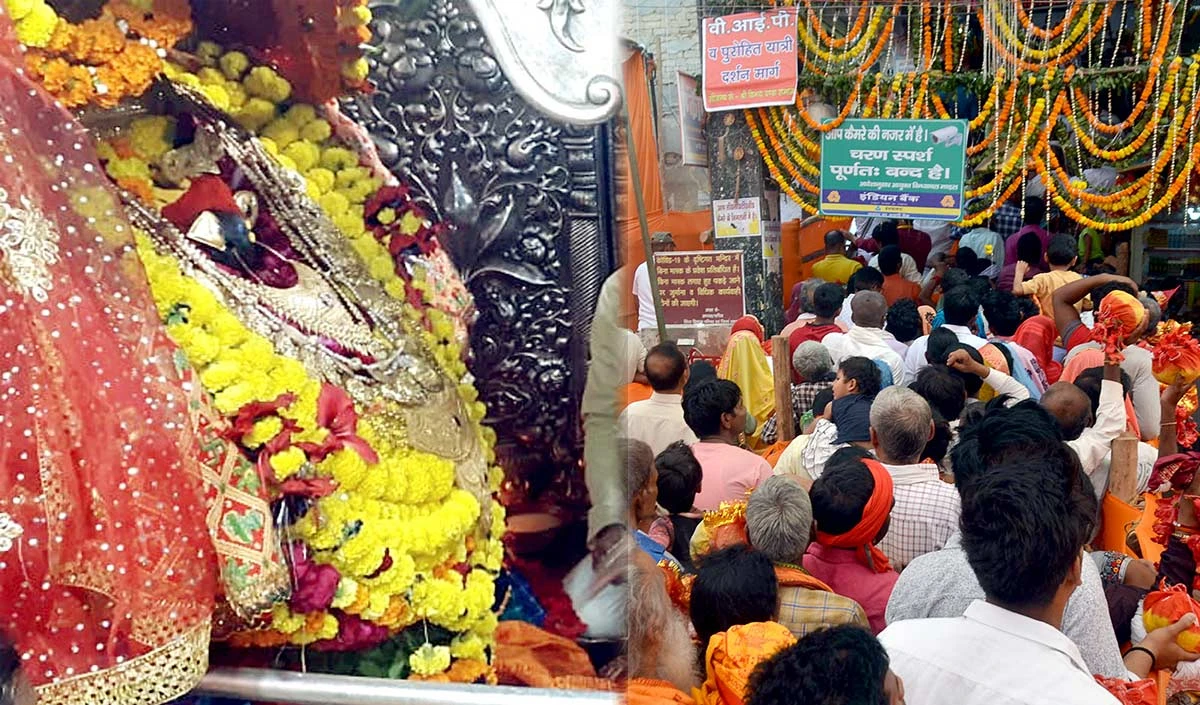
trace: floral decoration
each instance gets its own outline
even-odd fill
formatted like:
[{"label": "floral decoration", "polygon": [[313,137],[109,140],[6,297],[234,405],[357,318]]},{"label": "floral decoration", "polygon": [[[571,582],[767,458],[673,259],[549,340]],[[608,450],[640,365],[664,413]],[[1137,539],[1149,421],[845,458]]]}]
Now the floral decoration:
[{"label": "floral decoration", "polygon": [[45,0],[5,0],[7,8],[16,25],[18,39],[26,48],[25,62],[30,72],[64,107],[75,108],[93,104],[103,107],[113,107],[123,99],[142,95],[162,70],[166,51],[191,32],[190,10],[186,0],[158,0],[136,3],[131,0],[108,0],[99,17],[74,24],[60,17]]}]

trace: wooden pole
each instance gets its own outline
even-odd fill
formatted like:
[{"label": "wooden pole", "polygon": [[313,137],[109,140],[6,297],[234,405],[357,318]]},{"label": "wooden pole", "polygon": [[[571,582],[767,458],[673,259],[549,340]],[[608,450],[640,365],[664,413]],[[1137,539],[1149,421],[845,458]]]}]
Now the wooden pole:
[{"label": "wooden pole", "polygon": [[1138,466],[1138,438],[1126,430],[1111,443],[1111,466],[1109,478],[1109,492],[1122,501],[1131,504],[1136,498]]},{"label": "wooden pole", "polygon": [[795,437],[794,428],[794,420],[790,388],[792,363],[788,339],[782,336],[775,336],[771,338],[772,348],[772,363],[775,393],[775,410],[779,440],[790,442]]}]

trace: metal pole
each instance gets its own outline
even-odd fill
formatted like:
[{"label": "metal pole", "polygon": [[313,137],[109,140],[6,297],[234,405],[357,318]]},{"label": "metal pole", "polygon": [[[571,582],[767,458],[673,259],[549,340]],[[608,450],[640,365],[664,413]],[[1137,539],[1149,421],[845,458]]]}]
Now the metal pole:
[{"label": "metal pole", "polygon": [[627,150],[630,166],[630,173],[650,283],[660,342],[667,340],[666,329],[654,258],[642,188],[640,169],[634,137],[632,132],[627,104],[621,112],[626,134]]},{"label": "metal pole", "polygon": [[565,690],[431,683],[293,672],[265,669],[234,669],[218,668],[209,672],[193,692],[198,695],[294,705],[620,705],[618,694],[598,691]]}]

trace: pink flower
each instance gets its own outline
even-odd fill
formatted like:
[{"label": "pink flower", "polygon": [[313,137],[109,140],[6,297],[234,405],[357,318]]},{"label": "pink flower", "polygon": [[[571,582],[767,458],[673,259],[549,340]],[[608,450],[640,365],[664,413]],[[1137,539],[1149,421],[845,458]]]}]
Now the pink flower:
[{"label": "pink flower", "polygon": [[290,546],[295,584],[290,602],[293,612],[308,613],[327,610],[331,606],[341,576],[333,566],[314,563],[304,550],[303,544],[295,543]]},{"label": "pink flower", "polygon": [[339,622],[339,630],[335,639],[322,641],[314,645],[315,649],[330,651],[364,651],[382,643],[389,638],[390,633],[387,628],[367,622],[355,615],[346,614],[339,611],[337,615]]}]

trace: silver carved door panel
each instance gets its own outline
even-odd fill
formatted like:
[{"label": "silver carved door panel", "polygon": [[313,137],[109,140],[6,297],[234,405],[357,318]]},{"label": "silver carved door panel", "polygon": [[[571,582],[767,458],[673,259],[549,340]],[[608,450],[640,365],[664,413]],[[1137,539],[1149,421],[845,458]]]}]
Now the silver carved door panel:
[{"label": "silver carved door panel", "polygon": [[471,368],[489,412],[486,421],[498,434],[497,455],[520,489],[515,499],[550,488],[555,502],[578,503],[585,491],[578,471],[582,447],[578,411],[586,367],[587,337],[600,284],[612,267],[612,249],[608,129],[604,122],[615,114],[620,92],[610,69],[614,56],[595,36],[613,37],[612,3],[581,0],[392,0],[372,2],[374,46],[369,59],[376,93],[346,101],[342,108],[370,131],[384,163],[440,221],[453,226],[442,241],[474,297],[479,315],[471,331]]}]

